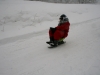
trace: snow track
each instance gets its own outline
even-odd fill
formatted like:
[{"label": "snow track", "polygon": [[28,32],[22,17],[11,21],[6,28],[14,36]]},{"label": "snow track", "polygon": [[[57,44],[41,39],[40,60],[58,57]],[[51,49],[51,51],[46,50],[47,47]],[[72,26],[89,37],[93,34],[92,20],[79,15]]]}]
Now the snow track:
[{"label": "snow track", "polygon": [[[0,45],[3,45],[9,43],[14,42],[18,40],[31,38],[37,36],[43,35],[44,34],[48,34],[48,30],[47,29],[42,31],[30,33],[26,34],[13,37],[5,38],[0,40]],[[71,27],[78,25],[86,24],[89,23],[93,23],[98,20],[100,20],[100,17],[97,18],[85,21],[78,23],[71,24]]]},{"label": "snow track", "polygon": [[7,38],[0,40],[0,45],[3,45],[9,43],[14,42],[18,40],[28,39],[29,38],[42,35],[47,33],[47,30],[43,30],[45,31],[35,32],[26,34],[13,37]]}]

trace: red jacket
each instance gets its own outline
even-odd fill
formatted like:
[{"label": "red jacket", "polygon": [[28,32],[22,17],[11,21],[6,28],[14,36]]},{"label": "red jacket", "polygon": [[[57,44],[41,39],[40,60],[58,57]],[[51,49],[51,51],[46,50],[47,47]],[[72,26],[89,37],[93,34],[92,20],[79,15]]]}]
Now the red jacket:
[{"label": "red jacket", "polygon": [[70,23],[68,22],[64,22],[66,23],[63,23],[57,26],[56,29],[55,33],[54,34],[54,38],[55,40],[59,40],[59,39],[67,37],[68,35]]}]

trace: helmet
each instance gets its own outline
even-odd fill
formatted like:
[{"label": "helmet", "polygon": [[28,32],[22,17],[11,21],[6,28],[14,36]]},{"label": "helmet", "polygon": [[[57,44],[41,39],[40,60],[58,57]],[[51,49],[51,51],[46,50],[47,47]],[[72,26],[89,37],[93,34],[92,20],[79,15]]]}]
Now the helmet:
[{"label": "helmet", "polygon": [[59,19],[61,19],[59,20],[64,22],[66,21],[69,21],[66,15],[64,14],[62,14]]}]

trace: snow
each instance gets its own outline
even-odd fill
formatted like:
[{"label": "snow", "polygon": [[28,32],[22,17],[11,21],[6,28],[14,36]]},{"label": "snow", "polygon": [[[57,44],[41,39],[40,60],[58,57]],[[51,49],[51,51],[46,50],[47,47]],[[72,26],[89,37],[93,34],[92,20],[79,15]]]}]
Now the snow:
[{"label": "snow", "polygon": [[[37,1],[11,0],[0,0],[0,75],[100,75],[100,13],[100,5],[98,4],[58,4],[41,2]],[[65,39],[66,43],[56,48],[50,49],[48,49],[49,44],[48,46],[45,42],[49,40],[48,32],[49,28],[49,27],[53,27],[57,26],[60,14],[66,14],[68,17],[71,24],[69,32],[69,36]]]}]

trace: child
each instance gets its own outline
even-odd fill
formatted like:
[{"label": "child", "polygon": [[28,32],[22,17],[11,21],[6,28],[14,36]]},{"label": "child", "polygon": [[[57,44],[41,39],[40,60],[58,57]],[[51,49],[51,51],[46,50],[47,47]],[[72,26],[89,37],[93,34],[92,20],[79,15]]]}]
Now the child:
[{"label": "child", "polygon": [[51,44],[49,43],[53,43],[53,46],[57,46],[59,42],[62,42],[63,44],[63,39],[64,39],[68,36],[69,28],[70,25],[69,20],[66,16],[65,14],[62,14],[59,19],[60,20],[58,26],[54,28],[52,27],[50,27],[49,31],[49,35],[50,41],[49,41],[45,43]]}]

